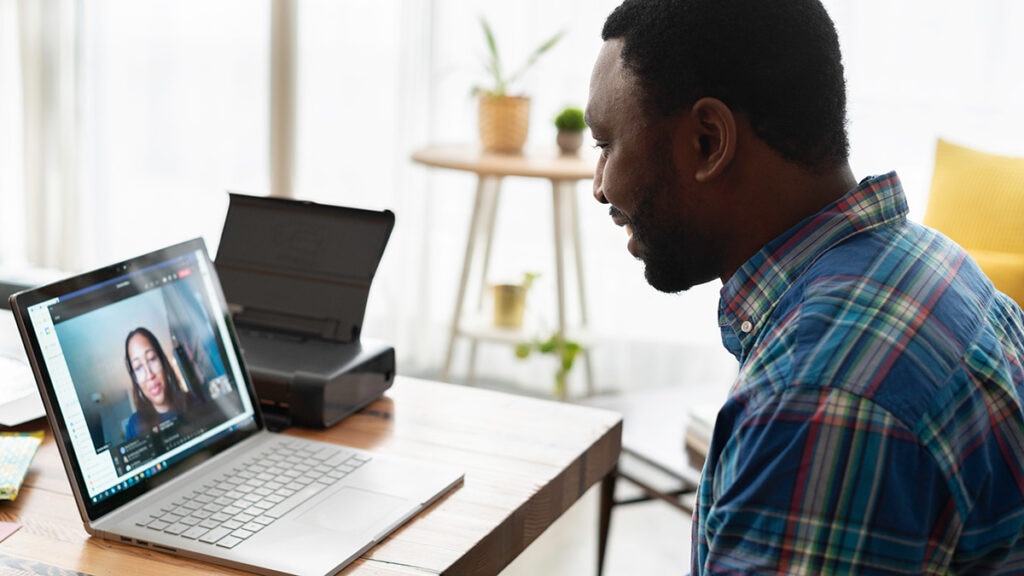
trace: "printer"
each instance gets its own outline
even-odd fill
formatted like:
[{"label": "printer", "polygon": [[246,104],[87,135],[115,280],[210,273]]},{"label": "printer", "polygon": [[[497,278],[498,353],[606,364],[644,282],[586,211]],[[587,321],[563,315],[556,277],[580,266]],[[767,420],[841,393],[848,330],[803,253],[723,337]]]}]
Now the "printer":
[{"label": "printer", "polygon": [[390,210],[375,211],[273,197],[261,197],[232,193],[215,261],[247,365],[268,424],[276,429],[296,425],[313,428],[328,428],[379,398],[392,384],[395,373],[395,355],[393,347],[382,342],[361,339],[361,329],[371,283],[394,226],[394,215]]}]

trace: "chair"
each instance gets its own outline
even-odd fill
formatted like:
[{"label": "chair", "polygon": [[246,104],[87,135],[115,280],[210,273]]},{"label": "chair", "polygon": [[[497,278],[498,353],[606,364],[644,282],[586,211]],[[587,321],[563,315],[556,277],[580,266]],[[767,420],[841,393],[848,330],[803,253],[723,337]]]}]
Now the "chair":
[{"label": "chair", "polygon": [[[724,399],[726,391],[723,385],[702,383],[586,398],[580,402],[588,405],[613,410],[623,414],[622,454],[616,467],[602,482],[600,492],[597,575],[602,576],[613,509],[619,506],[656,500],[666,503],[684,513],[683,519],[692,515],[694,494],[699,480],[703,457],[710,425],[705,424],[703,433],[693,434],[693,427],[689,426],[695,409],[707,406],[712,407],[711,420]],[[617,497],[616,490],[620,479],[636,489],[637,496]]]},{"label": "chair", "polygon": [[971,149],[940,139],[937,144],[932,182],[923,224],[941,231],[966,249],[998,289],[1008,295],[1024,308],[1024,159],[997,155]]}]

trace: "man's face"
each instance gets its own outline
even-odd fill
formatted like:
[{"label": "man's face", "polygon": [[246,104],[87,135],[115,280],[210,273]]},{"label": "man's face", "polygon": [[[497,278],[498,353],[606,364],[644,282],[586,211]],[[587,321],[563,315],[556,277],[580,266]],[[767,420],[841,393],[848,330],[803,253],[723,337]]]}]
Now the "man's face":
[{"label": "man's face", "polygon": [[610,215],[616,224],[624,227],[629,237],[627,248],[632,255],[644,262],[646,280],[656,289],[666,292],[678,292],[717,277],[715,246],[712,234],[719,222],[710,222],[692,176],[700,150],[688,145],[688,114],[680,113],[666,116],[642,107],[641,92],[634,74],[623,66],[621,57],[622,39],[605,41],[593,70],[586,114],[588,125],[601,152],[594,180],[594,196],[600,202],[610,204]]}]

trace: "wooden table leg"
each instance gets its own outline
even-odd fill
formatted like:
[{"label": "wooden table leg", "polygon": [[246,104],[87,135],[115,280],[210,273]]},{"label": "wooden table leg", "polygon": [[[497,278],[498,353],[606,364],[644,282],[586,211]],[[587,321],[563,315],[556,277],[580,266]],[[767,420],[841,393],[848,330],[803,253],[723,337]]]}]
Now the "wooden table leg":
[{"label": "wooden table leg", "polygon": [[614,497],[616,482],[618,476],[617,465],[602,479],[600,491],[599,525],[598,544],[597,575],[602,576],[604,567],[604,562],[606,554],[612,509],[614,506]]},{"label": "wooden table leg", "polygon": [[450,374],[456,340],[458,336],[466,290],[474,256],[475,246],[481,226],[481,219],[484,211],[485,195],[485,180],[481,177],[478,182],[469,229],[468,230],[463,264],[453,312],[445,361],[438,379],[445,381],[449,381]]}]

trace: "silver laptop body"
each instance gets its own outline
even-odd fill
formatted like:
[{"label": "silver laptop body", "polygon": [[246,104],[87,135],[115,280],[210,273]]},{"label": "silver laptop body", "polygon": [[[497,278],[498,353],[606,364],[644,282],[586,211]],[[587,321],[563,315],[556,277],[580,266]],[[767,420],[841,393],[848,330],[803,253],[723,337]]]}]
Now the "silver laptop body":
[{"label": "silver laptop body", "polygon": [[463,480],[462,471],[269,432],[265,427],[217,275],[201,238],[192,240],[11,296],[10,301],[87,532],[98,537],[265,574],[327,575],[337,572]]}]

